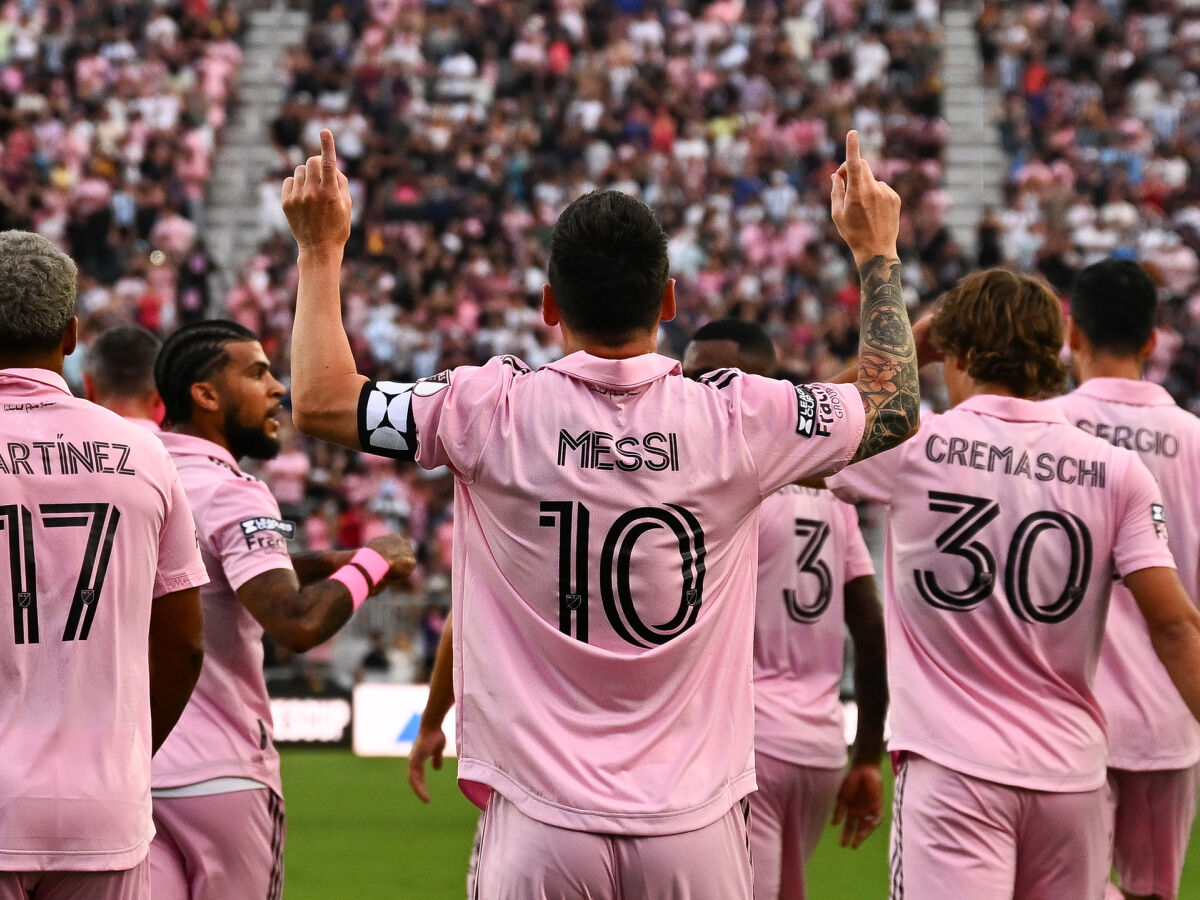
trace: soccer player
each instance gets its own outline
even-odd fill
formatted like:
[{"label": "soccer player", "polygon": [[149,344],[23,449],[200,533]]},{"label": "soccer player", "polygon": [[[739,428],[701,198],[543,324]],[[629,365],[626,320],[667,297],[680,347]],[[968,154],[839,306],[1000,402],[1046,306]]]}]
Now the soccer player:
[{"label": "soccer player", "polygon": [[138,325],[115,326],[99,334],[88,349],[84,365],[83,382],[86,399],[113,411],[127,420],[157,433],[162,419],[162,403],[154,382],[154,365],[161,343],[152,332]]},{"label": "soccer player", "polygon": [[150,758],[176,722],[199,675],[202,659],[200,587],[206,580],[189,507],[173,465],[157,438],[96,405],[72,396],[62,376],[63,361],[77,346],[76,265],[44,237],[24,232],[0,232],[0,498],[0,525],[8,572],[0,581],[0,600],[7,610],[0,646],[0,897],[94,900],[146,900],[149,896],[148,848],[151,839]]},{"label": "soccer player", "polygon": [[[1171,900],[1177,896],[1184,858],[1197,806],[1200,731],[1155,654],[1150,634],[1127,587],[1115,583],[1095,683],[1095,693],[1109,726],[1108,782],[1115,809],[1114,866],[1125,897]],[[1079,389],[1052,402],[1073,424],[1117,446],[1136,451],[1170,500],[1168,539],[1185,587],[1194,602],[1200,595],[1200,503],[1193,484],[1200,467],[1200,420],[1176,406],[1163,387],[1141,380],[1144,364],[1155,348],[1156,287],[1142,268],[1132,261],[1109,259],[1088,267],[1080,274],[1073,292],[1068,337]]]},{"label": "soccer player", "polygon": [[356,608],[387,579],[406,577],[415,564],[410,542],[395,535],[383,535],[356,552],[288,553],[295,523],[282,520],[276,501],[262,482],[240,470],[239,458],[268,459],[279,451],[278,430],[284,392],[254,334],[233,322],[216,320],[193,323],[170,335],[159,352],[154,373],[170,430],[160,435],[176,465],[195,514],[201,549],[212,582],[203,592],[206,662],[194,695],[153,768],[155,839],[151,848],[151,876],[155,900],[219,900],[281,897],[284,818],[278,755],[272,743],[270,706],[263,674],[262,632],[281,645],[300,653],[328,639],[347,622]]},{"label": "soccer player", "polygon": [[890,509],[885,585],[892,751],[899,756],[892,825],[892,897],[1102,898],[1107,880],[1112,820],[1107,805],[1105,724],[1092,687],[1113,577],[1123,577],[1147,625],[1156,653],[1193,715],[1200,713],[1200,617],[1181,586],[1166,539],[1162,498],[1154,479],[1136,454],[1085,434],[1040,398],[1060,389],[1065,377],[1059,359],[1064,330],[1059,301],[1042,281],[995,268],[967,276],[938,301],[930,326],[931,346],[942,353],[951,411],[924,419],[916,437],[895,451],[847,468],[827,481],[844,500],[884,502]]},{"label": "soccer player", "polygon": [[675,312],[664,233],[646,206],[616,191],[581,196],[563,211],[553,233],[542,317],[560,330],[569,355],[534,372],[510,356],[409,384],[370,381],[358,374],[340,318],[339,270],[351,220],[348,184],[337,168],[332,135],[324,130],[321,151],[284,183],[282,203],[301,251],[292,385],[298,426],[347,447],[450,468],[456,479],[453,630],[461,786],[486,810],[477,885],[481,898],[580,895],[736,900],[751,895],[743,800],[754,787],[751,665],[758,505],[764,497],[805,474],[825,473],[894,445],[915,427],[918,404],[914,347],[900,290],[896,247],[900,201],[859,156],[857,134],[849,135],[845,168],[832,178],[834,218],[863,275],[863,355],[879,372],[853,386],[800,385],[727,371],[701,384],[682,378],[677,361],[655,354],[657,323]]},{"label": "soccer player", "polygon": [[[806,865],[832,812],[835,825],[844,821],[842,843],[857,848],[877,826],[882,806],[880,765],[887,694],[883,621],[870,556],[859,529],[856,510],[824,490],[788,484],[764,500],[759,511],[757,600],[754,645],[755,759],[758,790],[750,796],[750,839],[755,900],[804,900]],[[773,343],[759,324],[737,319],[721,319],[700,327],[684,352],[683,375],[695,379],[720,368],[773,377],[778,369]],[[854,642],[855,688],[860,718],[848,773],[843,715],[839,689],[844,662],[843,622]]]}]

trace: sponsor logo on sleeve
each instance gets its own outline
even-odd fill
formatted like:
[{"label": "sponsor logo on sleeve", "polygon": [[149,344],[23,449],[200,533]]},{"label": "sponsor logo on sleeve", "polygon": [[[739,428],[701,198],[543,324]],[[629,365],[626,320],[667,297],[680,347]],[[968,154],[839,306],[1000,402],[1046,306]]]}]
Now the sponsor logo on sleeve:
[{"label": "sponsor logo on sleeve", "polygon": [[796,433],[805,438],[811,438],[815,432],[816,420],[817,402],[810,389],[803,385],[797,385],[795,389],[798,408],[798,415]]},{"label": "sponsor logo on sleeve", "polygon": [[1163,505],[1154,503],[1150,507],[1151,519],[1154,525],[1155,532],[1158,538],[1166,540],[1167,536],[1165,510]]},{"label": "sponsor logo on sleeve", "polygon": [[275,552],[287,552],[286,542],[294,539],[296,527],[294,522],[264,516],[247,519],[239,523],[249,548]]}]

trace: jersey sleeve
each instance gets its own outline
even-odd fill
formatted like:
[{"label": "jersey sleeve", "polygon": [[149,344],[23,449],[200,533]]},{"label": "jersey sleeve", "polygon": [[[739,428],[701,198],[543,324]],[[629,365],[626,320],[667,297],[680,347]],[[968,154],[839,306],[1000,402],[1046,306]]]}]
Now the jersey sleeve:
[{"label": "jersey sleeve", "polygon": [[207,540],[213,553],[220,561],[227,580],[235,591],[252,578],[267,571],[293,568],[287,543],[295,537],[296,523],[282,519],[278,504],[265,485],[257,480],[238,478],[223,484],[208,506],[201,528],[202,537]]},{"label": "jersey sleeve", "polygon": [[512,356],[492,358],[484,367],[462,367],[411,383],[369,381],[363,385],[358,408],[358,425],[360,444],[366,452],[415,463],[427,469],[448,465],[462,481],[472,482],[494,417],[514,378],[529,373],[529,368]]},{"label": "jersey sleeve", "polygon": [[1127,456],[1128,462],[1123,490],[1117,501],[1116,517],[1117,529],[1113,552],[1115,569],[1122,577],[1142,569],[1154,567],[1177,568],[1168,546],[1167,513],[1159,487],[1146,465],[1131,451]]},{"label": "jersey sleeve", "polygon": [[848,503],[873,502],[890,505],[902,462],[905,445],[903,444],[847,466],[835,474],[826,478],[826,485],[841,500]]},{"label": "jersey sleeve", "polygon": [[188,588],[202,586],[209,581],[200,551],[198,534],[192,512],[174,466],[170,465],[171,481],[162,531],[159,536],[158,557],[153,592],[155,598]]},{"label": "jersey sleeve", "polygon": [[844,579],[846,583],[863,576],[873,576],[875,572],[871,556],[860,529],[857,511],[854,506],[840,501],[836,501],[838,511],[843,518],[843,526],[846,530],[846,551],[844,563]]},{"label": "jersey sleeve", "polygon": [[842,468],[858,450],[865,426],[865,411],[858,390],[852,385],[813,384],[796,385],[783,381],[739,373],[734,370],[719,370],[701,379],[720,390],[734,390],[740,406],[743,435],[758,474],[760,492],[765,497],[784,485],[805,477],[826,475]]}]

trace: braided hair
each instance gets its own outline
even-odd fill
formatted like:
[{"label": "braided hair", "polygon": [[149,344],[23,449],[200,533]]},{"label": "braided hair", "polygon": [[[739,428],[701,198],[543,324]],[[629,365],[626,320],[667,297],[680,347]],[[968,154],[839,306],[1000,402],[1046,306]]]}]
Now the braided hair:
[{"label": "braided hair", "polygon": [[259,340],[255,334],[241,325],[229,320],[206,320],[189,324],[179,329],[166,339],[157,357],[154,368],[154,379],[165,408],[164,424],[190,422],[192,410],[191,386],[210,377],[229,360],[226,344]]}]

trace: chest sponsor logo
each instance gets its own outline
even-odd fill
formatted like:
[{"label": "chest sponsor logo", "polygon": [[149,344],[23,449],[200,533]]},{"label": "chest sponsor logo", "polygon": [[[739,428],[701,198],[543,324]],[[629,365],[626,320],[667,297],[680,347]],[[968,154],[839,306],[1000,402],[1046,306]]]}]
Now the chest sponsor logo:
[{"label": "chest sponsor logo", "polygon": [[239,523],[249,548],[287,553],[286,541],[294,539],[296,527],[294,522],[270,517],[255,517]]}]

